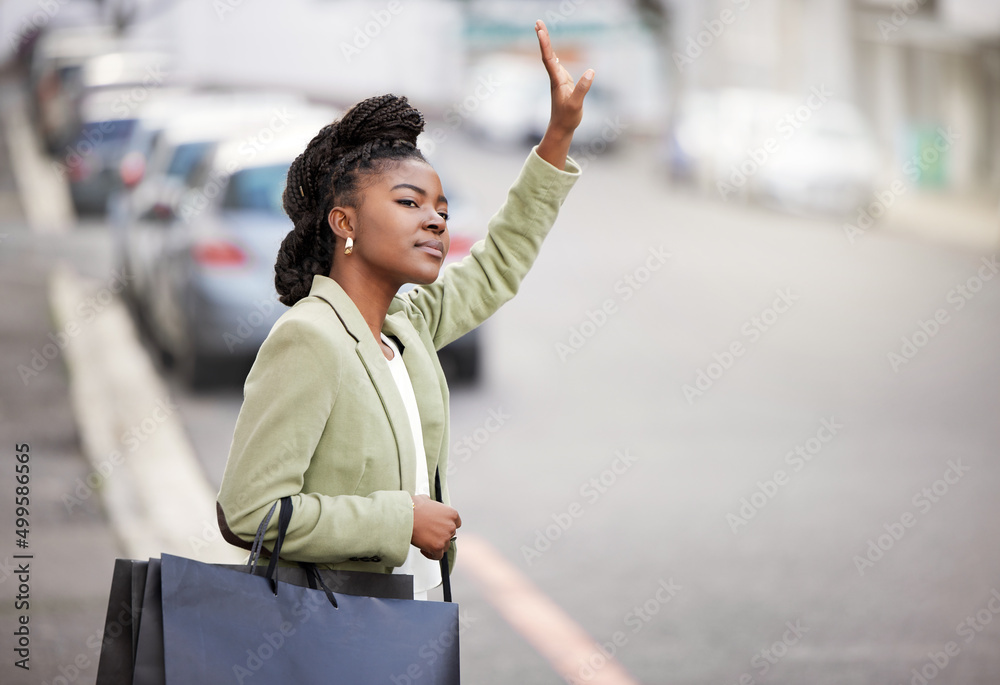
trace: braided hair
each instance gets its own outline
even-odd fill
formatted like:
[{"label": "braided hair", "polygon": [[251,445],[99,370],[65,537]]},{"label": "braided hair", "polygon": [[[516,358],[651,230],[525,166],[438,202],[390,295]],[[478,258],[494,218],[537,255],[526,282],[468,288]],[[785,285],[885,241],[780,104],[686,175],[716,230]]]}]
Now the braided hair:
[{"label": "braided hair", "polygon": [[424,117],[403,97],[388,94],[363,100],[347,111],[341,119],[322,128],[290,166],[282,205],[295,226],[282,241],[275,265],[275,285],[281,302],[289,306],[308,295],[315,274],[329,275],[336,244],[327,217],[333,206],[358,206],[359,195],[365,176],[382,170],[389,161],[411,158],[426,161],[416,146],[417,137],[424,127]]}]

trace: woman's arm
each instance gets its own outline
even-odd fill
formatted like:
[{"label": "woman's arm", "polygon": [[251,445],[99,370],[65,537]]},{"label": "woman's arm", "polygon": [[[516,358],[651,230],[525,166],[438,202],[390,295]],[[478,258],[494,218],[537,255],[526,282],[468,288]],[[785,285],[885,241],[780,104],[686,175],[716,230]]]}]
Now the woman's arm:
[{"label": "woman's arm", "polygon": [[543,241],[556,219],[561,204],[580,174],[578,167],[569,159],[565,171],[559,171],[544,161],[533,150],[508,194],[506,202],[490,221],[487,236],[473,245],[469,254],[461,262],[445,267],[437,280],[430,285],[418,287],[394,299],[388,312],[393,313],[402,302],[408,304],[407,315],[412,320],[419,318],[430,334],[434,347],[439,349],[478,326],[514,296],[538,255]]},{"label": "woman's arm", "polygon": [[[344,360],[323,319],[336,316],[326,303],[311,305],[302,303],[279,320],[261,347],[245,386],[245,394],[218,498],[219,524],[227,540],[234,544],[252,541],[257,526],[273,503],[286,495],[293,497],[293,515],[283,548],[286,559],[334,564],[355,557],[378,557],[384,566],[400,566],[407,556],[413,529],[413,506],[410,494],[402,490],[375,491],[366,496],[328,494],[304,491],[304,477],[340,395]],[[265,539],[269,544],[277,535],[277,520],[274,516]],[[350,453],[352,436],[343,434],[344,449]]]},{"label": "woman's arm", "polygon": [[576,84],[554,54],[544,22],[538,21],[536,27],[542,58],[550,80],[551,112],[548,126],[541,142],[533,150],[508,194],[506,202],[491,220],[486,238],[476,243],[462,262],[445,268],[436,283],[414,289],[400,298],[414,307],[407,314],[420,316],[429,330],[435,347],[439,349],[476,327],[516,294],[521,282],[533,264],[543,240],[553,224],[563,201],[580,174],[580,169],[567,155],[574,132],[582,118],[583,100],[592,83],[593,71],[589,69]]}]

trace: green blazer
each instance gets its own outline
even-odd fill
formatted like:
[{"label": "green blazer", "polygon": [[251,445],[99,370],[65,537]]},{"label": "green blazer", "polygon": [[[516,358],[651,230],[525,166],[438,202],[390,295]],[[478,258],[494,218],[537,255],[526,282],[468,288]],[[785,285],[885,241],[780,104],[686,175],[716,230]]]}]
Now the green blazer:
[{"label": "green blazer", "polygon": [[[281,316],[263,343],[245,383],[244,397],[217,502],[220,529],[229,542],[248,548],[259,524],[274,502],[289,494],[295,506],[281,555],[287,560],[314,562],[328,568],[389,572],[404,562],[410,546],[416,457],[406,411],[379,345],[353,302],[335,280],[316,274],[309,294]],[[443,502],[450,502],[445,478],[449,443],[449,393],[436,351],[480,324],[516,294],[580,169],[571,159],[562,171],[543,161],[533,149],[501,208],[490,221],[488,233],[462,261],[445,267],[436,282],[394,297],[382,330],[402,342],[402,356],[417,399],[430,482],[433,491],[435,470],[440,468]],[[273,517],[265,541],[275,540],[278,516]]]}]

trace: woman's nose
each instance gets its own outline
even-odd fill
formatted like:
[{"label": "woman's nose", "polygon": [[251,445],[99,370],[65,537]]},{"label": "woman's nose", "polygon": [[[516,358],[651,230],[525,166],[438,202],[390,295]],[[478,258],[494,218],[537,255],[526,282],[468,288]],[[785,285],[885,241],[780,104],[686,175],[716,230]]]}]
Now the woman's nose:
[{"label": "woman's nose", "polygon": [[427,219],[425,223],[425,228],[437,232],[445,230],[447,221],[436,212],[432,216]]}]

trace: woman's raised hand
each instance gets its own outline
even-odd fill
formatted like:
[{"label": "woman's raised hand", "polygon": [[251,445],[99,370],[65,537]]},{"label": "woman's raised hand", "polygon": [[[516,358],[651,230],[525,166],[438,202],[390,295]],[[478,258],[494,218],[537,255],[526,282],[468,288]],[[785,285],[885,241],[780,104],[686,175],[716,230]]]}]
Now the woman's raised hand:
[{"label": "woman's raised hand", "polygon": [[549,76],[551,95],[551,110],[549,123],[543,138],[538,147],[538,154],[552,165],[563,169],[572,139],[573,133],[582,120],[584,99],[592,84],[594,72],[591,68],[586,71],[577,83],[561,63],[553,50],[547,28],[542,20],[538,20],[535,25],[543,63]]}]

